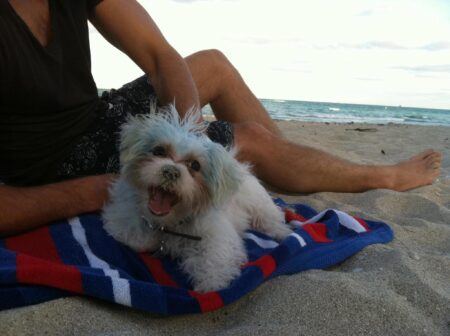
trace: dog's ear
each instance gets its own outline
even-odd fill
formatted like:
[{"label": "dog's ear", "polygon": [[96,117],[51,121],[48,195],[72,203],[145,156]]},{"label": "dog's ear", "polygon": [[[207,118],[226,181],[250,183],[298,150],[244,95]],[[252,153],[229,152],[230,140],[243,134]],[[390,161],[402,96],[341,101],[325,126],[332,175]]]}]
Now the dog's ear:
[{"label": "dog's ear", "polygon": [[209,142],[206,144],[209,163],[204,176],[211,194],[213,204],[220,204],[236,192],[238,189],[243,177],[243,169],[231,153],[226,150],[223,146],[213,142]]},{"label": "dog's ear", "polygon": [[156,143],[170,139],[174,137],[175,130],[175,126],[169,123],[169,118],[161,114],[155,114],[153,115],[138,115],[129,117],[126,123],[123,124],[121,128],[120,139],[120,162],[122,167],[149,153],[150,151]]},{"label": "dog's ear", "polygon": [[122,125],[120,137],[120,161],[122,166],[127,164],[138,156],[142,150],[142,148],[146,139],[143,133],[144,129],[144,118],[139,116],[136,117],[130,117],[126,123]]}]

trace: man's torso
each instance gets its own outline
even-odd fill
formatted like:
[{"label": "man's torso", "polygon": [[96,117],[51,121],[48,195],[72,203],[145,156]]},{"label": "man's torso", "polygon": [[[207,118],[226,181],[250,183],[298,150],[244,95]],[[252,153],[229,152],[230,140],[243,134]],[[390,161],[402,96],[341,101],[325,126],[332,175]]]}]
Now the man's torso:
[{"label": "man's torso", "polygon": [[51,37],[51,31],[50,12],[48,0],[9,0],[10,5],[14,9],[17,14],[26,24],[29,28],[32,33],[39,42],[45,47],[47,46]]},{"label": "man's torso", "polygon": [[87,22],[89,6],[93,1],[85,0],[48,0],[48,7],[41,3],[34,21],[29,15],[30,8],[14,7],[18,2],[12,4],[5,0],[0,0],[0,178],[12,184],[33,184],[46,182],[50,177],[46,175],[47,168],[59,160],[72,141],[92,123],[99,103],[96,86],[92,77]]}]

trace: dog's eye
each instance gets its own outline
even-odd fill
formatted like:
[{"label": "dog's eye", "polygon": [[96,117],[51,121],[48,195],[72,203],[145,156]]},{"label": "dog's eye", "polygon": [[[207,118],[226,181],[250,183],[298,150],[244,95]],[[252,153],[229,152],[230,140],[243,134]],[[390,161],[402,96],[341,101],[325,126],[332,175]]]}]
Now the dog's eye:
[{"label": "dog's eye", "polygon": [[155,146],[157,147],[153,148],[152,153],[153,155],[158,156],[166,156],[166,151],[164,147],[160,146]]},{"label": "dog's eye", "polygon": [[195,160],[190,163],[190,168],[193,170],[198,172],[199,170],[200,172],[201,167],[199,162]]}]

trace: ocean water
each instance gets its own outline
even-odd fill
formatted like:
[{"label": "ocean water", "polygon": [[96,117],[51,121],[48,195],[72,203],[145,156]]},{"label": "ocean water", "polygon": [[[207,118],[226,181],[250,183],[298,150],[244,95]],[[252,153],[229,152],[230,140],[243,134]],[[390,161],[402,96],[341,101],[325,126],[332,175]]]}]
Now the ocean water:
[{"label": "ocean water", "polygon": [[[348,123],[350,122],[359,123],[384,124],[390,123],[403,124],[428,125],[439,125],[450,126],[450,110],[431,109],[403,107],[368,105],[347,104],[316,102],[297,101],[287,100],[262,99],[261,101],[273,119],[292,120],[315,122]],[[206,108],[204,113],[212,113],[210,108]]]},{"label": "ocean water", "polygon": [[[410,107],[394,106],[351,104],[300,101],[290,100],[265,99],[259,99],[273,119],[284,120],[292,120],[312,122],[348,123],[352,122],[357,123],[384,124],[390,123],[403,124],[450,126],[450,110],[438,109],[414,108]],[[211,108],[207,105],[203,110],[204,114],[212,114]],[[105,89],[98,90],[100,96]]]}]

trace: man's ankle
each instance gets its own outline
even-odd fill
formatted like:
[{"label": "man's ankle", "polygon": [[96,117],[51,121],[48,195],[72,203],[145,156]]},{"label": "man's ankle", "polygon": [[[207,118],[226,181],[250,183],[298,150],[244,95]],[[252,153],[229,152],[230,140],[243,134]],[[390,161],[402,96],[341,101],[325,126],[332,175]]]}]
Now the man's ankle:
[{"label": "man's ankle", "polygon": [[395,167],[391,166],[370,166],[366,168],[368,168],[369,172],[365,178],[363,182],[367,189],[367,190],[380,189],[388,189],[393,190],[395,189],[396,173]]}]

